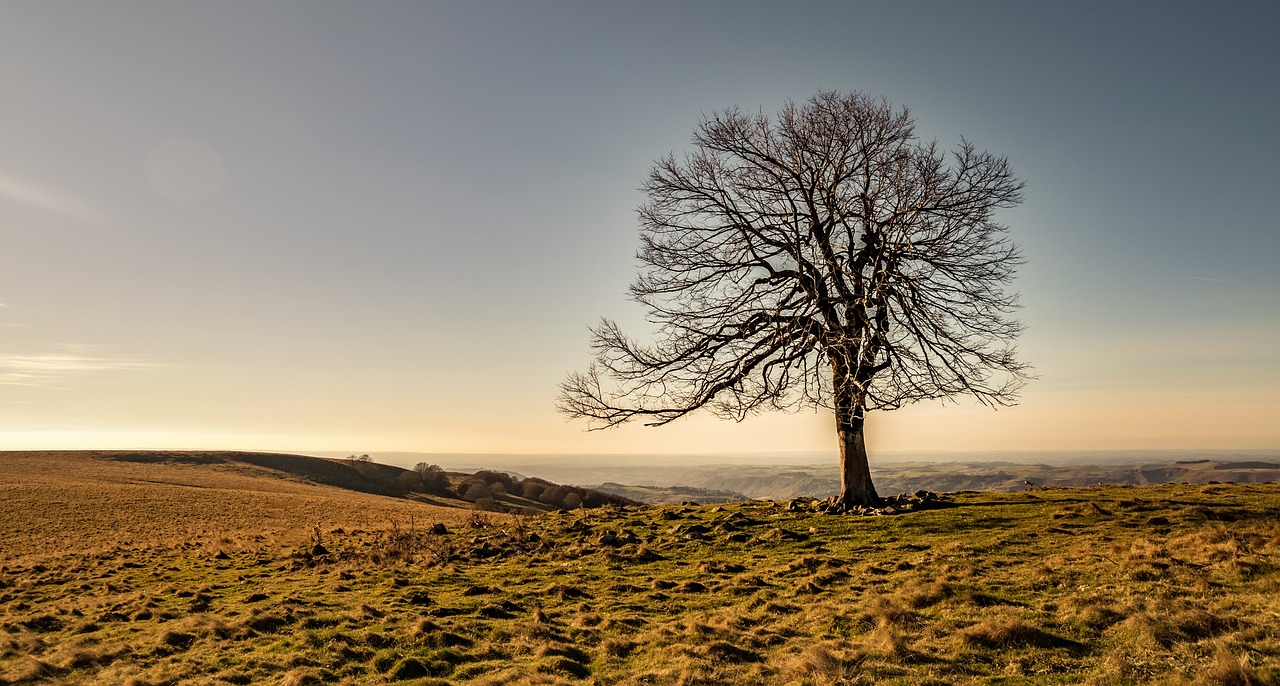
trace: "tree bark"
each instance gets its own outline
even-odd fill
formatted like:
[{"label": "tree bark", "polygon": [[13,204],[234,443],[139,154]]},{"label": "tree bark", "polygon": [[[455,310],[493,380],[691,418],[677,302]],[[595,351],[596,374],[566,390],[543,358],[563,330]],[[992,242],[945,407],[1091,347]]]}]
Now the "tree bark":
[{"label": "tree bark", "polygon": [[879,498],[870,476],[868,459],[864,441],[864,417],[849,417],[841,411],[837,411],[837,428],[840,451],[841,477],[842,488],[839,504],[841,508],[847,510],[857,506],[874,506],[879,504]]},{"label": "tree bark", "polygon": [[841,476],[841,492],[838,505],[843,511],[859,506],[877,506],[880,500],[871,478],[864,438],[865,410],[863,398],[857,385],[850,380],[847,374],[848,365],[841,356],[837,356],[833,361],[835,415],[840,452]]}]

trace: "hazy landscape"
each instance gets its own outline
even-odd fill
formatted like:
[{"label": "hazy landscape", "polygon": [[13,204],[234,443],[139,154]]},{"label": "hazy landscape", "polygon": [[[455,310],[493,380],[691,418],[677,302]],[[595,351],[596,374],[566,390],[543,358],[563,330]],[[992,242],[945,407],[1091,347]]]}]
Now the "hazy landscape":
[{"label": "hazy landscape", "polygon": [[0,12],[0,686],[1016,686],[1280,686],[1280,235],[1273,198],[1280,183],[1279,3],[714,1],[81,2],[7,0]]},{"label": "hazy landscape", "polygon": [[[797,497],[828,498],[839,493],[839,466],[834,455],[815,453],[710,455],[547,455],[374,453],[378,460],[407,467],[423,461],[462,471],[495,469],[557,482],[595,487],[648,503],[719,502],[752,498],[782,500]],[[1169,450],[1165,451],[1126,451],[901,453],[879,456],[871,464],[871,473],[886,495],[913,491],[1016,490],[1048,486],[1138,485],[1170,483],[1204,484],[1210,482],[1280,482],[1280,451],[1254,450]]]},{"label": "hazy landscape", "polygon": [[[898,499],[879,516],[829,515],[817,500],[749,501],[720,505],[608,506],[519,516],[480,511],[467,501],[422,492],[410,472],[359,460],[263,454],[119,451],[112,453],[0,453],[0,683],[11,684],[507,684],[614,683],[622,684],[1137,683],[1267,684],[1280,679],[1280,520],[1280,487],[1275,484],[1144,485],[953,493]],[[499,501],[528,508],[537,502],[502,496]],[[461,487],[468,475],[449,473],[450,488]]]}]

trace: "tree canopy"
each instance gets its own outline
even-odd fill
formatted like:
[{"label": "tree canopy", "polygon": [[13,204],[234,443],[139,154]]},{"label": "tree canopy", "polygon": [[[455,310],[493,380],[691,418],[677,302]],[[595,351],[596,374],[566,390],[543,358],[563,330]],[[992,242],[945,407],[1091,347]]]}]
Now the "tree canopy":
[{"label": "tree canopy", "polygon": [[865,94],[821,91],[802,104],[788,103],[775,118],[731,108],[705,116],[695,129],[692,152],[659,158],[642,187],[648,199],[639,209],[641,271],[629,290],[656,328],[652,343],[638,342],[607,318],[592,330],[593,364],[563,382],[557,406],[568,416],[587,419],[595,429],[637,420],[659,426],[701,409],[738,421],[759,410],[822,407],[834,409],[846,478],[842,502],[848,506],[876,501],[862,444],[865,411],[894,409],[922,400],[968,396],[990,406],[1012,404],[1029,374],[1012,347],[1022,328],[1011,316],[1017,297],[1006,289],[1023,259],[994,212],[1020,203],[1023,183],[1014,176],[1006,159],[981,152],[963,138],[950,154],[917,137],[911,113]]}]

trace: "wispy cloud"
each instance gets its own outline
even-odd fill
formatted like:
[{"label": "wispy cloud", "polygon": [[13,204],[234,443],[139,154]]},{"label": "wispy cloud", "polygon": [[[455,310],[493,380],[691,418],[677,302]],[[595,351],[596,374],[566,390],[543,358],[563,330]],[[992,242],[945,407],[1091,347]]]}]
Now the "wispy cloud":
[{"label": "wispy cloud", "polygon": [[1192,276],[1188,278],[1193,280],[1240,285],[1253,285],[1247,283],[1238,281],[1214,278]]},{"label": "wispy cloud", "polygon": [[0,170],[0,197],[8,200],[73,219],[98,224],[108,223],[108,218],[81,200],[61,189],[29,178],[13,174]]},{"label": "wispy cloud", "polygon": [[134,356],[95,354],[90,347],[65,345],[52,352],[22,354],[0,353],[0,385],[29,386],[46,386],[72,376],[89,373],[161,367],[169,366],[165,363],[150,361]]},{"label": "wispy cloud", "polygon": [[[14,328],[23,326],[21,322],[7,321],[0,320],[0,327],[10,328]],[[0,311],[5,309],[9,306],[2,301],[0,301]]]}]

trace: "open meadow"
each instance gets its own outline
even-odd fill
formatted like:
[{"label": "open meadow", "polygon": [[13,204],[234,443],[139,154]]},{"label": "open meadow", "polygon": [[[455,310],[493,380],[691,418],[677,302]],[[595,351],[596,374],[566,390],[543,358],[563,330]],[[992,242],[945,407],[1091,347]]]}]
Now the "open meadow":
[{"label": "open meadow", "polygon": [[1280,485],[1174,485],[958,493],[902,499],[893,515],[827,515],[819,501],[611,507],[519,516],[480,512],[462,502],[387,495],[324,484],[325,474],[289,474],[248,461],[203,461],[188,453],[159,458],[91,459],[75,454],[4,453],[0,463],[0,684],[598,684],[1145,683],[1264,684],[1280,682]]},{"label": "open meadow", "polygon": [[97,553],[105,549],[159,550],[172,545],[194,548],[296,543],[320,522],[330,526],[384,526],[390,521],[417,516],[445,522],[461,521],[467,515],[456,508],[432,507],[433,499],[408,500],[378,494],[393,493],[381,480],[361,479],[359,474],[344,475],[343,465],[335,461],[242,452],[236,460],[221,459],[210,453],[96,452],[66,452],[0,452],[0,563],[49,555]]}]

